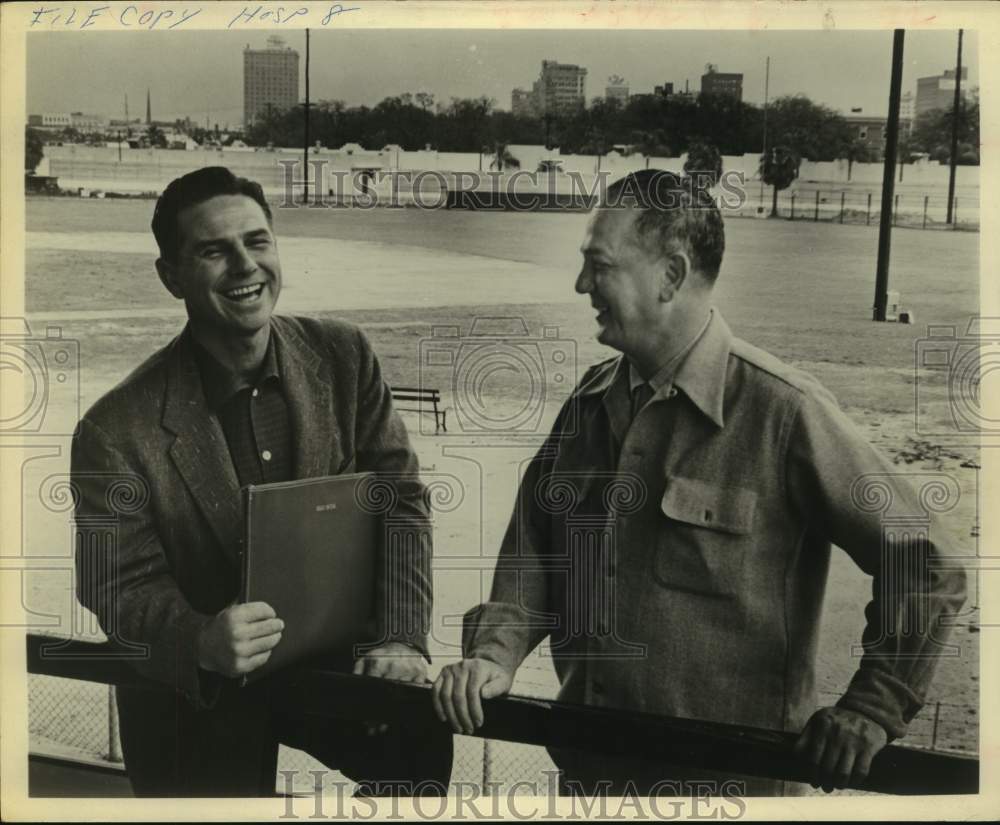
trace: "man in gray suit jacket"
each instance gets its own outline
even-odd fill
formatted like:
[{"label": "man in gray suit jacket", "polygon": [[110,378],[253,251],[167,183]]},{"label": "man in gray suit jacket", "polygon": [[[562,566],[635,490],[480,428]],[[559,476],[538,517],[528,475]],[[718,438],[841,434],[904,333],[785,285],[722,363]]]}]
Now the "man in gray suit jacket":
[{"label": "man in gray suit jacket", "polygon": [[[187,306],[188,322],[182,333],[98,401],[82,419],[72,448],[72,471],[76,492],[78,599],[96,615],[109,638],[124,649],[146,651],[132,663],[151,686],[118,690],[124,762],[139,795],[266,795],[274,792],[278,742],[302,748],[356,780],[446,786],[451,774],[451,738],[420,730],[377,729],[361,721],[304,719],[276,710],[268,700],[268,679],[240,688],[239,679],[264,664],[281,638],[283,622],[266,603],[237,604],[241,534],[240,488],[245,485],[369,470],[392,478],[398,492],[391,516],[412,526],[416,553],[385,547],[376,602],[376,634],[367,653],[355,661],[350,651],[331,655],[331,664],[364,674],[414,682],[426,682],[427,635],[431,614],[430,525],[418,463],[370,345],[360,330],[346,323],[272,316],[281,287],[281,268],[269,208],[259,185],[212,166],[173,180],[158,201],[151,225],[162,255],[155,264],[164,286]],[[117,540],[110,555],[97,537],[108,516],[116,519]]]}]

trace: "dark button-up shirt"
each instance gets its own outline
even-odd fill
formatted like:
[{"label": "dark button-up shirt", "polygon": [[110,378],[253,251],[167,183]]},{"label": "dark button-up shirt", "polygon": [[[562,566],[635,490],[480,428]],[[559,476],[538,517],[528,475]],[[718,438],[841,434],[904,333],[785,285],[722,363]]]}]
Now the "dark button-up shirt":
[{"label": "dark button-up shirt", "polygon": [[797,732],[817,707],[814,669],[831,543],[843,548],[874,581],[856,672],[840,704],[870,716],[897,738],[920,707],[938,659],[949,652],[942,617],[956,613],[964,601],[965,573],[947,561],[931,513],[941,502],[926,489],[918,496],[907,478],[872,447],[818,381],[733,336],[717,311],[670,381],[661,382],[651,401],[631,420],[628,363],[620,356],[589,369],[560,413],[550,436],[526,471],[499,555],[490,600],[466,614],[463,654],[490,659],[513,671],[536,645],[548,636],[563,700]]},{"label": "dark button-up shirt", "polygon": [[218,416],[230,453],[240,486],[291,480],[294,472],[292,431],[287,400],[283,389],[275,351],[275,338],[271,334],[262,364],[254,381],[250,382],[225,367],[204,348],[196,344],[194,350],[208,407]]}]

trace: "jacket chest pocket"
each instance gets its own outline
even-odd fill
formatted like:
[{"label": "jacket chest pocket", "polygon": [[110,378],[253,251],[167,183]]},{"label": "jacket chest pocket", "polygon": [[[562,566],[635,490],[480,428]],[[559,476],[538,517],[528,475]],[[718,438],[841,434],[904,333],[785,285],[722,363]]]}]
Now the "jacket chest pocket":
[{"label": "jacket chest pocket", "polygon": [[654,552],[653,576],[664,588],[706,596],[730,598],[740,591],[746,557],[750,549],[757,495],[747,488],[723,487],[706,481],[681,477],[668,477],[660,505],[658,536]]}]

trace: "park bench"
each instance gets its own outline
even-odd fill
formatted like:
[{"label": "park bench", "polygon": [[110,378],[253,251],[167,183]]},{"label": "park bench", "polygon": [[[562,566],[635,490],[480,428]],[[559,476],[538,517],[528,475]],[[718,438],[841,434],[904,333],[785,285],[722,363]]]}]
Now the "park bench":
[{"label": "park bench", "polygon": [[[441,402],[439,389],[404,387],[392,387],[392,398],[394,402],[399,401],[410,404],[412,406],[396,406],[397,410],[417,412],[421,414],[433,414],[435,422],[435,434],[441,430],[447,432],[446,421],[446,410],[438,408]],[[431,405],[431,409],[427,409],[427,405]]]}]

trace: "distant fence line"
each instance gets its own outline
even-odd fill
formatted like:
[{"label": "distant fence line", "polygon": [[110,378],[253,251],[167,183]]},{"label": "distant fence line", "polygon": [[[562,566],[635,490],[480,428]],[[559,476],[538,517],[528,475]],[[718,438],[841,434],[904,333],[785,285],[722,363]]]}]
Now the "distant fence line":
[{"label": "distant fence line", "polygon": [[[872,225],[878,226],[881,215],[881,192],[818,188],[814,189],[796,188],[779,193],[778,216],[792,220]],[[954,197],[953,204],[952,224],[947,223],[948,197],[943,193],[897,192],[893,196],[892,225],[920,229],[975,230],[979,228],[980,213],[978,196]],[[766,197],[764,202],[754,201],[754,212],[759,205],[770,215],[771,199]]]},{"label": "distant fence line", "polygon": [[[301,149],[205,149],[189,150],[135,149],[71,144],[47,146],[38,173],[60,177],[62,185],[112,190],[115,185],[123,191],[161,191],[171,179],[202,166],[225,165],[238,174],[258,180],[267,191],[277,192],[284,186],[282,160],[302,161]],[[435,171],[450,175],[494,170],[492,154],[484,153],[453,153],[430,151],[406,151],[389,146],[381,151],[324,149],[310,152],[310,159],[323,160],[332,169],[354,170],[367,168],[406,171]],[[603,156],[561,155],[536,146],[511,146],[507,149],[520,161],[520,170],[534,172],[543,161],[557,160],[562,172],[590,176],[602,172],[616,177],[645,168],[659,168],[681,171],[687,156],[667,157],[622,156],[612,153]],[[797,186],[824,183],[850,188],[863,187],[881,189],[882,163],[854,163],[849,167],[846,161],[816,162],[802,161]],[[948,168],[935,163],[925,162],[905,166],[901,188],[931,191],[948,186]],[[758,182],[758,155],[723,156],[723,170],[742,174],[746,182]],[[957,170],[957,184],[960,194],[979,189],[980,177],[978,166],[960,166]]]}]

